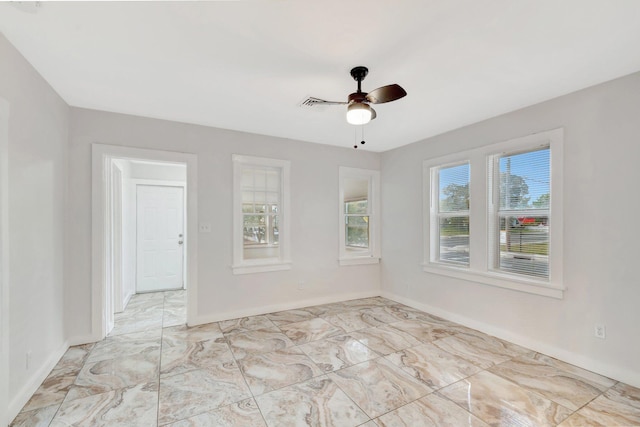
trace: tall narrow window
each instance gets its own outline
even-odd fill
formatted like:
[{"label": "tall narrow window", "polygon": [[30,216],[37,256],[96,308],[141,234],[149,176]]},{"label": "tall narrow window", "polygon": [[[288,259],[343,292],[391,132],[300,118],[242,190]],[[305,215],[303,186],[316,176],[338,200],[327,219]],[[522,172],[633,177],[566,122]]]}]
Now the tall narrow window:
[{"label": "tall narrow window", "polygon": [[432,168],[433,179],[432,196],[432,226],[434,241],[433,261],[463,266],[469,266],[469,251],[469,180],[470,169],[469,162],[459,164]]},{"label": "tall narrow window", "polygon": [[288,209],[288,183],[289,161],[234,155],[234,274],[286,269],[290,268],[288,257],[288,235],[286,226],[287,220],[286,210]]},{"label": "tall narrow window", "polygon": [[281,194],[281,172],[279,168],[263,167],[243,167],[241,184],[242,190],[243,234],[243,256],[244,260],[267,258],[279,258],[279,209]]},{"label": "tall narrow window", "polygon": [[549,241],[551,191],[550,180],[550,151],[549,146],[531,151],[495,155],[492,160],[494,168],[493,177],[493,189],[494,205],[498,207],[493,218],[493,237],[495,254],[493,264],[494,269],[526,276],[549,279]]},{"label": "tall narrow window", "polygon": [[350,264],[357,264],[379,262],[379,250],[378,246],[379,224],[377,218],[379,207],[379,172],[377,171],[340,167],[340,261],[341,265]]}]

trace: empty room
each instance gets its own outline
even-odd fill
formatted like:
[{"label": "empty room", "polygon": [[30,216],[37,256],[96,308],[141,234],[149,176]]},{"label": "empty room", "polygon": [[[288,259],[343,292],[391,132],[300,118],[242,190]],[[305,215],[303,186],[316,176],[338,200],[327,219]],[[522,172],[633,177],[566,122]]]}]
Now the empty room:
[{"label": "empty room", "polygon": [[0,2],[0,426],[422,427],[427,426],[640,426],[640,281],[636,272],[640,171],[640,2],[636,0],[490,0],[324,1],[266,0],[181,2]]}]

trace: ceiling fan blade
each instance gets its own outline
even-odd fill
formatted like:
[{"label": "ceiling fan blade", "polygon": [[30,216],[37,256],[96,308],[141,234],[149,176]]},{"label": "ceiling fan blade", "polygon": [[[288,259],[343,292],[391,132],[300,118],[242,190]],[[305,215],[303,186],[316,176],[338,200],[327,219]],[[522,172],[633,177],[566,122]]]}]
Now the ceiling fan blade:
[{"label": "ceiling fan blade", "polygon": [[371,120],[375,119],[377,116],[376,112],[372,107],[371,110],[371,114],[372,112],[371,119]]},{"label": "ceiling fan blade", "polygon": [[394,101],[403,97],[407,95],[407,93],[402,87],[397,84],[393,84],[385,86],[373,90],[366,95],[366,99],[371,103],[375,104],[379,104]]}]

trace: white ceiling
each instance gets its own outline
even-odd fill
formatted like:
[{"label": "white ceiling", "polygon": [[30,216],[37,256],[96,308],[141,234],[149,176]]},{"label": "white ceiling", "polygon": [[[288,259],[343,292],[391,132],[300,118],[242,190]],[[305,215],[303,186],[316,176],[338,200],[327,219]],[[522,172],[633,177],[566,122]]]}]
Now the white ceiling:
[{"label": "white ceiling", "polygon": [[302,108],[298,105],[307,95],[330,100],[344,100],[357,86],[348,73],[353,66],[364,65],[371,71],[363,84],[364,91],[395,82],[407,89],[408,96],[395,102],[377,106],[378,118],[364,127],[367,150],[383,151],[640,70],[640,0],[332,0],[312,1],[270,0],[241,2],[44,2],[38,5],[0,3],[0,30],[70,105],[198,124],[347,147],[360,140],[360,128],[346,123],[344,106]]}]

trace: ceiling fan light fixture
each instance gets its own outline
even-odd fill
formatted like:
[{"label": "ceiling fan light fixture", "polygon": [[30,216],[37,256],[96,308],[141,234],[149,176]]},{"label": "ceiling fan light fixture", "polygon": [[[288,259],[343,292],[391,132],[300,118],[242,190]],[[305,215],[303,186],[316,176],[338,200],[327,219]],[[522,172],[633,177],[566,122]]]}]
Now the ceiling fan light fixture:
[{"label": "ceiling fan light fixture", "polygon": [[347,122],[354,125],[361,125],[369,123],[372,118],[372,111],[371,107],[367,104],[359,102],[353,102],[348,106],[347,111]]}]

